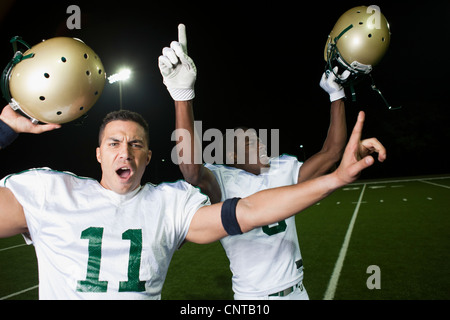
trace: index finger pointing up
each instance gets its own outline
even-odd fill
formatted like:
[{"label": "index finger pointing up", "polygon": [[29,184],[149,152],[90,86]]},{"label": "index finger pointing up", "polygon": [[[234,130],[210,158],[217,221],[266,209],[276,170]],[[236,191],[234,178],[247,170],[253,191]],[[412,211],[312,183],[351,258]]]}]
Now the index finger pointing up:
[{"label": "index finger pointing up", "polygon": [[365,113],[362,111],[360,111],[358,115],[357,121],[354,127],[351,135],[349,139],[349,143],[347,144],[352,144],[357,145],[359,142],[361,138],[363,126],[365,118]]},{"label": "index finger pointing up", "polygon": [[186,28],[184,24],[179,24],[178,27],[178,41],[181,45],[185,53],[187,54],[187,41],[186,32]]}]

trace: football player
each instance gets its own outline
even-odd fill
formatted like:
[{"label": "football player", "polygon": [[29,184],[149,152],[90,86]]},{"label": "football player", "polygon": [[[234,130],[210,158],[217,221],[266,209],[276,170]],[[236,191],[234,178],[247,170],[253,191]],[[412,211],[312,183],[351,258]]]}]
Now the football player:
[{"label": "football player", "polygon": [[[321,151],[310,158],[303,164],[294,157],[285,155],[268,160],[265,146],[253,132],[236,131],[236,135],[247,135],[244,151],[245,163],[236,162],[238,150],[235,144],[235,152],[224,153],[227,160],[223,162],[231,165],[196,164],[194,159],[196,151],[188,152],[193,157],[186,163],[181,161],[180,168],[185,179],[202,190],[215,203],[234,197],[246,197],[264,189],[298,184],[325,174],[340,160],[345,146],[346,136],[345,108],[343,100],[345,96],[344,89],[336,81],[337,66],[332,73],[324,73],[320,82],[321,87],[330,95],[331,107],[331,115],[329,131]],[[232,283],[235,299],[308,299],[308,295],[303,285],[303,263],[298,242],[294,216],[253,230],[241,235],[225,237],[221,241],[230,263],[230,267],[233,274]],[[159,59],[159,66],[168,90],[175,101],[176,119],[176,128],[182,132],[189,132],[189,137],[195,137],[193,108],[194,88],[196,77],[196,66],[187,53],[187,39],[184,25],[179,24],[179,40],[172,42],[170,48],[163,48],[163,54]],[[384,148],[375,138],[361,142],[359,151],[363,156],[375,151],[380,152],[380,160],[384,160]],[[184,136],[177,145],[179,152],[194,150],[201,143]],[[346,70],[339,78],[344,79],[350,74]],[[256,163],[250,163],[251,156],[255,155]],[[274,198],[278,204],[283,200]]]}]

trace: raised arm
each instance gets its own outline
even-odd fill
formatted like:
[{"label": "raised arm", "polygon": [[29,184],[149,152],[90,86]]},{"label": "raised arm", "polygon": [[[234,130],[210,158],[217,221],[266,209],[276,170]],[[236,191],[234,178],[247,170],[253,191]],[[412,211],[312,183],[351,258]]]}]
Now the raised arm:
[{"label": "raised arm", "polygon": [[186,181],[196,186],[200,183],[203,167],[202,162],[198,159],[201,159],[201,142],[195,130],[194,125],[193,100],[187,101],[175,101],[175,113],[176,141],[177,153],[179,156],[179,167]]},{"label": "raised arm", "polygon": [[221,197],[221,191],[216,179],[212,172],[203,166],[201,159],[202,150],[202,146],[194,127],[193,99],[195,95],[194,88],[196,77],[196,68],[194,62],[187,54],[187,40],[185,26],[181,23],[178,27],[178,41],[173,41],[170,46],[163,49],[163,54],[159,58],[159,67],[166,86],[171,96],[175,102],[176,125],[176,129],[175,133],[177,152],[179,156],[179,166],[185,180],[195,186],[200,187],[201,191],[210,197],[212,203],[216,203],[220,201]]},{"label": "raised arm", "polygon": [[[344,88],[336,82],[336,77],[334,73],[324,73],[321,78],[320,85],[329,95],[331,104],[330,111],[330,124],[326,138],[321,150],[306,160],[299,170],[298,183],[323,175],[331,170],[341,158],[344,150],[347,137],[347,131],[344,100],[345,96]],[[346,70],[340,77],[344,79],[350,74]]]},{"label": "raised arm", "polygon": [[[11,236],[22,233],[27,232],[27,226],[25,216],[22,207],[10,190],[4,187],[0,187],[0,238],[10,237]],[[41,133],[47,131],[53,130],[60,127],[60,125],[52,124],[40,125],[34,124],[27,118],[26,118],[12,110],[8,104],[2,111],[0,115],[0,130],[2,134],[0,138],[0,147],[4,148],[11,143],[16,136],[20,133]]]},{"label": "raised arm", "polygon": [[323,175],[331,170],[341,158],[344,150],[347,137],[347,130],[345,116],[345,107],[343,99],[339,99],[331,103],[330,118],[330,124],[326,139],[321,150],[306,160],[299,170],[298,183]]},{"label": "raised arm", "polygon": [[[294,185],[264,190],[242,199],[238,202],[235,211],[235,216],[241,232],[246,232],[258,227],[271,224],[288,218],[300,212],[326,197],[337,189],[356,180],[361,171],[375,163],[370,154],[361,159],[360,146],[364,141],[360,141],[365,114],[360,112],[357,122],[347,145],[341,162],[337,170],[329,174]],[[198,210],[193,219],[186,240],[198,243],[208,243],[227,236],[222,219],[222,203],[210,206],[205,206]],[[386,158],[386,151],[383,147],[379,147],[379,160],[383,162]]]},{"label": "raised arm", "polygon": [[[177,154],[183,159],[179,161],[179,166],[185,180],[195,186],[199,187],[203,193],[209,197],[212,203],[220,202],[221,198],[221,192],[220,187],[213,173],[203,165],[204,164],[200,161],[202,148],[200,139],[199,139],[194,127],[193,100],[187,101],[175,101],[176,127]],[[190,156],[186,158],[184,152],[186,152]]]}]

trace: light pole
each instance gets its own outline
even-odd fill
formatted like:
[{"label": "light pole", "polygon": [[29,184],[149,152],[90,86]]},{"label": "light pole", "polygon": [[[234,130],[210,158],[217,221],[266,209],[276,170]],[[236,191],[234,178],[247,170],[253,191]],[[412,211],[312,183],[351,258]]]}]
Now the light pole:
[{"label": "light pole", "polygon": [[121,111],[123,107],[122,102],[122,82],[130,78],[131,72],[131,70],[124,68],[126,69],[121,69],[119,72],[108,77],[108,80],[110,84],[112,84],[116,82],[119,82],[119,93],[120,105],[120,109]]}]

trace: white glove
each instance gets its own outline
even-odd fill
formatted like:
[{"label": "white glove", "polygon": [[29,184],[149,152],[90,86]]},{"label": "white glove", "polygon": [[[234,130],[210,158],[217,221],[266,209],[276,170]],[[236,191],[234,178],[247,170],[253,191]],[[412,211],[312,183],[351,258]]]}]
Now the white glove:
[{"label": "white glove", "polygon": [[[344,98],[345,96],[344,88],[340,84],[336,82],[336,78],[335,74],[339,71],[337,65],[333,70],[333,72],[329,72],[329,74],[326,72],[323,73],[320,83],[321,88],[325,91],[330,95],[330,101],[332,102]],[[349,70],[345,70],[342,74],[337,76],[342,80],[347,79],[350,74]]]},{"label": "white glove", "polygon": [[163,55],[160,56],[158,60],[160,71],[163,77],[163,81],[167,88],[172,98],[176,101],[183,101],[192,100],[195,96],[194,86],[196,81],[197,71],[196,67],[192,59],[187,54],[187,45],[186,30],[184,25],[180,24],[178,27],[178,41],[173,41],[170,46],[170,48],[166,47],[162,50]]}]

